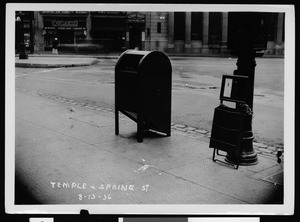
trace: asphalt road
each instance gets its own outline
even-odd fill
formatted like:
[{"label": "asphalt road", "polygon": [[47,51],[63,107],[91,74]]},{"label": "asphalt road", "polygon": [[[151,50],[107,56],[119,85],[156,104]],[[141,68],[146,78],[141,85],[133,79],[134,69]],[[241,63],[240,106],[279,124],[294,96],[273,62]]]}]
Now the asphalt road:
[{"label": "asphalt road", "polygon": [[[172,80],[172,122],[177,123],[181,123],[209,131],[211,130],[212,121],[214,108],[219,104],[219,97],[222,75],[227,74],[231,75],[236,68],[236,58],[202,58],[174,58],[171,60],[173,69]],[[100,106],[110,108],[114,108],[114,70],[116,59],[100,59],[97,64],[90,66],[80,67],[44,69],[36,68],[16,68],[16,89],[28,91],[34,90],[42,93],[46,93],[69,98],[77,101],[88,102]],[[284,101],[284,60],[277,58],[256,58],[257,63],[255,76],[253,129],[255,140],[272,145],[283,145]]]}]

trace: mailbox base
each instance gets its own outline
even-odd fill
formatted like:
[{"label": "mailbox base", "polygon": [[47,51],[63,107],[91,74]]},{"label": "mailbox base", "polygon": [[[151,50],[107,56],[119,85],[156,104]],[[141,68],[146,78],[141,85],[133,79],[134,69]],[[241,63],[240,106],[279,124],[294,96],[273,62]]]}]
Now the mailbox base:
[{"label": "mailbox base", "polygon": [[163,135],[167,137],[171,136],[171,127],[170,129],[163,132],[158,131],[152,128],[144,119],[140,117],[135,113],[123,110],[118,110],[116,107],[115,112],[115,135],[119,135],[119,111],[132,120],[137,123],[137,142],[141,143],[142,141],[143,143],[144,134],[145,132],[149,132],[149,131],[153,132],[158,135]]}]

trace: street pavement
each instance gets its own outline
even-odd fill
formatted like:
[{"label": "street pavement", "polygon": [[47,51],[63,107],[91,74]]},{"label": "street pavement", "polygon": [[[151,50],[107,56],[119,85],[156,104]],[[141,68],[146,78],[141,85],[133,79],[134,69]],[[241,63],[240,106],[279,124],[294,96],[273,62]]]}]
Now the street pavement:
[{"label": "street pavement", "polygon": [[[24,72],[16,73],[18,80],[16,83],[17,90],[28,90],[40,88],[41,91],[53,92],[53,94],[58,94],[66,99],[88,97],[91,105],[95,105],[96,101],[101,101],[101,106],[113,107],[113,67],[110,66],[114,63],[109,63],[109,67],[105,66],[105,61],[116,61],[118,54],[100,55],[88,55],[66,54],[53,55],[51,54],[34,54],[29,56],[29,60],[21,60],[16,57],[16,65],[22,67],[23,65],[29,69],[23,68]],[[172,119],[175,123],[171,126],[176,130],[186,132],[194,136],[210,136],[212,114],[211,110],[219,104],[217,99],[212,101],[211,97],[203,97],[203,89],[211,87],[213,88],[220,84],[220,79],[213,75],[221,71],[219,69],[213,70],[203,68],[203,60],[199,75],[191,74],[192,70],[181,71],[181,65],[177,68],[174,62],[173,94],[172,99]],[[255,138],[254,146],[256,153],[261,153],[270,157],[276,157],[278,151],[283,151],[283,114],[282,103],[283,99],[273,98],[278,91],[269,92],[265,97],[267,89],[257,87],[254,92],[260,96],[255,98],[255,117],[253,121],[253,125]],[[38,79],[22,79],[36,72],[29,68],[49,67],[58,69],[56,75],[52,71],[57,69],[49,69],[50,75],[37,75],[40,78],[45,76],[46,84],[38,81]],[[88,65],[97,62],[96,58],[100,58],[99,63],[91,68],[66,68],[71,71],[61,69],[62,65],[67,67],[74,66]],[[85,88],[69,87],[70,83],[82,81],[89,80]],[[200,100],[197,95],[191,95],[188,87],[191,85],[198,89],[202,96]],[[260,66],[261,70],[260,75],[266,74],[273,71],[263,68],[264,62]],[[172,61],[186,61],[185,57],[177,58],[171,57]],[[269,81],[269,77],[259,78],[258,84],[265,81]],[[100,86],[108,86],[104,88],[92,88],[97,83],[104,83]],[[211,60],[205,60],[204,65],[212,65]],[[281,84],[273,83],[269,88],[275,88]],[[228,65],[235,62],[223,64],[228,70]],[[217,91],[212,98],[218,98]],[[104,73],[104,76],[99,76],[99,72]],[[200,109],[205,105],[208,109]],[[281,108],[273,107],[279,104]],[[219,62],[218,57],[213,61]],[[54,80],[58,82],[49,82],[49,80]],[[214,92],[209,88],[207,92]],[[200,75],[204,73],[209,72],[207,75]],[[274,62],[268,63],[270,67]],[[63,82],[70,78],[69,82]],[[192,92],[198,92],[195,88]],[[41,72],[48,72],[47,69]],[[189,63],[184,65],[194,65]],[[235,68],[234,65],[229,70]],[[181,86],[185,82],[185,87]],[[68,72],[71,76],[65,74]],[[87,103],[87,100],[82,101]],[[71,73],[76,72],[74,75]],[[80,74],[78,75],[78,69]]]},{"label": "street pavement", "polygon": [[[259,164],[252,166],[241,166],[238,170],[212,161],[212,149],[209,148],[207,139],[201,137],[193,138],[179,131],[172,130],[172,137],[162,137],[149,133],[142,144],[136,142],[136,124],[122,115],[120,122],[120,135],[116,136],[114,132],[114,113],[109,110],[65,100],[58,101],[37,95],[33,92],[26,93],[16,92],[16,108],[15,159],[16,175],[21,184],[29,189],[30,194],[38,203],[47,204],[111,203],[134,204],[258,204],[280,202],[280,194],[283,183],[283,166],[274,159],[259,155]],[[122,185],[124,190],[127,184],[127,191],[122,190]]]},{"label": "street pavement", "polygon": [[[121,114],[120,121],[120,133],[117,137],[114,132],[114,114],[113,110],[89,104],[77,102],[67,98],[49,95],[38,91],[17,91],[15,95],[15,146],[16,204],[283,204],[283,163],[279,164],[274,156],[258,154],[259,164],[251,166],[242,166],[237,170],[224,164],[212,161],[212,155],[213,149],[209,148],[209,132],[204,132],[184,125],[172,124],[171,137],[165,137],[149,132],[142,143],[136,142],[136,123]],[[52,57],[47,57],[47,64],[55,64]],[[69,60],[73,64],[78,60]],[[16,58],[16,62],[23,63]]]}]

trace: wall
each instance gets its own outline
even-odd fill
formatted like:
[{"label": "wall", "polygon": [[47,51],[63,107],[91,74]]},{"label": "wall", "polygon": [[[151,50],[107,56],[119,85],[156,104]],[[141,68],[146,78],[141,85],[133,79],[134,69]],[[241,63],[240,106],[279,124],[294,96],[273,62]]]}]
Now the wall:
[{"label": "wall", "polygon": [[[148,12],[146,15],[145,39],[145,50],[154,50],[165,51],[165,48],[167,48],[168,41],[167,37],[168,33],[168,26],[167,28],[168,22],[168,13],[166,12]],[[160,33],[157,32],[157,23],[161,23],[161,28]]]}]

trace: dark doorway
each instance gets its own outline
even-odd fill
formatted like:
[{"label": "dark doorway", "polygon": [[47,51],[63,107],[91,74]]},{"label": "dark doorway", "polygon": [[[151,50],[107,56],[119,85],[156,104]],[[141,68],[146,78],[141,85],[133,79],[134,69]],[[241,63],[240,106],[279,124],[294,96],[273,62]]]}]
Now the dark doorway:
[{"label": "dark doorway", "polygon": [[74,31],[72,30],[59,30],[58,33],[58,39],[61,45],[62,44],[74,44]]},{"label": "dark doorway", "polygon": [[130,27],[129,34],[129,47],[130,49],[134,49],[134,48],[138,47],[138,49],[141,49],[142,45],[142,34],[141,29],[136,27],[132,27],[131,29]]}]

